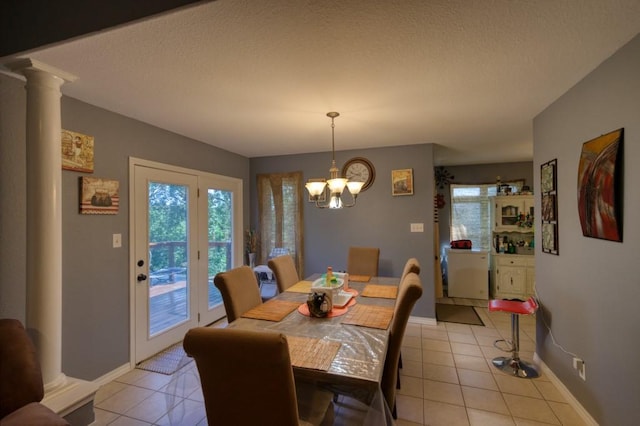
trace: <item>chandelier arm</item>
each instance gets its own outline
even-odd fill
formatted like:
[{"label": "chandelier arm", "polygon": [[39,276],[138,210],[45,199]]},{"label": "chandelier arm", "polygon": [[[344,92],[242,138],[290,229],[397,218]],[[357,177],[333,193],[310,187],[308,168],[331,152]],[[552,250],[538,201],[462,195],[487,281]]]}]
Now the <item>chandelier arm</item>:
[{"label": "chandelier arm", "polygon": [[315,199],[315,205],[317,208],[324,209],[329,208],[329,203],[322,205],[324,204],[320,204],[319,200],[319,196],[316,196]]},{"label": "chandelier arm", "polygon": [[352,207],[356,205],[356,203],[357,195],[353,195],[352,193],[352,203],[350,204],[345,203],[343,199],[342,202],[343,200],[342,206],[345,207]]}]

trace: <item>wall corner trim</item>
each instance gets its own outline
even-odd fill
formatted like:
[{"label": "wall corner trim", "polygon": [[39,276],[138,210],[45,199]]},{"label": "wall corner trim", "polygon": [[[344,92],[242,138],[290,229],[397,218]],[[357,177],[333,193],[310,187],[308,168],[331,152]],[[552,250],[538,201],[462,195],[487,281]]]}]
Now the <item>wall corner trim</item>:
[{"label": "wall corner trim", "polygon": [[587,411],[553,372],[543,361],[536,352],[534,355],[533,361],[551,381],[570,405],[574,408],[582,420],[589,426],[599,426],[598,424]]}]

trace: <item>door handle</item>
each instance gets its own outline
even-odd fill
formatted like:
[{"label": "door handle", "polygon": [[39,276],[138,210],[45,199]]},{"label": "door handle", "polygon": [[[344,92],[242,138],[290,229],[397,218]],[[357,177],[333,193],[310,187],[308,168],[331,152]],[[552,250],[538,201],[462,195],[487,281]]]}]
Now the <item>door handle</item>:
[{"label": "door handle", "polygon": [[140,282],[147,280],[147,275],[146,275],[142,273],[139,273],[137,277],[137,281]]}]

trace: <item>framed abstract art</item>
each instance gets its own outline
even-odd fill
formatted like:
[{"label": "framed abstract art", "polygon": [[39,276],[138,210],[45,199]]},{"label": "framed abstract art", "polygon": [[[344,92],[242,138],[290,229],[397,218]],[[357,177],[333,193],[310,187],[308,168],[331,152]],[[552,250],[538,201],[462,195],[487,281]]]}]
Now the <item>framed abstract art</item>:
[{"label": "framed abstract art", "polygon": [[622,160],[623,128],[621,128],[588,141],[583,144],[579,163],[578,176],[578,210],[583,236],[601,239],[622,242]]}]

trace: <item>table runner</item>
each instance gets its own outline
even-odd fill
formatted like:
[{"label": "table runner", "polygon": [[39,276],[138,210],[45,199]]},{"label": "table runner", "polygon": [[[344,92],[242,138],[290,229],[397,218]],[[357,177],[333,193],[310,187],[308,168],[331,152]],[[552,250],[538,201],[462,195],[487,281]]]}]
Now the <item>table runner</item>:
[{"label": "table runner", "polygon": [[312,338],[292,336],[287,336],[292,365],[298,367],[327,371],[330,367],[332,362],[341,346],[341,343],[333,341]]},{"label": "table runner", "polygon": [[256,319],[272,321],[278,322],[285,318],[285,317],[299,306],[299,302],[290,301],[273,299],[266,302],[253,308],[241,315],[242,317]]},{"label": "table runner", "polygon": [[308,293],[310,293],[312,282],[306,280],[302,280],[285,290],[287,292]]},{"label": "table runner", "polygon": [[369,297],[395,299],[397,298],[398,288],[397,286],[382,285],[376,284],[368,284],[362,292],[362,296]]},{"label": "table runner", "polygon": [[348,324],[381,329],[385,330],[388,328],[394,312],[394,308],[390,307],[358,304],[350,309],[348,313],[344,317],[341,322],[343,324]]}]

